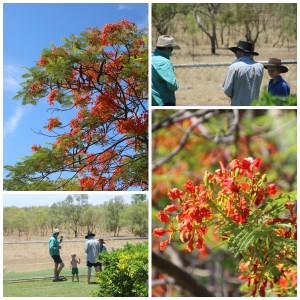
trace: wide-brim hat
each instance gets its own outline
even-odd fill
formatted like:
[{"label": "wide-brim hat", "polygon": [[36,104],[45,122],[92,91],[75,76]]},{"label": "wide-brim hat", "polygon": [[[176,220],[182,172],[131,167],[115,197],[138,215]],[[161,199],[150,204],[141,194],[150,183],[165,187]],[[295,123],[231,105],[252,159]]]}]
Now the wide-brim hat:
[{"label": "wide-brim hat", "polygon": [[95,235],[95,234],[91,232],[87,232],[89,233],[85,236],[85,239],[88,239],[90,237],[94,237]]},{"label": "wide-brim hat", "polygon": [[269,58],[268,63],[265,63],[263,64],[265,69],[268,69],[269,66],[273,66],[277,68],[280,72],[280,73],[284,73],[288,72],[288,68],[285,66],[281,64],[281,60],[276,58]]},{"label": "wide-brim hat", "polygon": [[57,227],[55,230],[54,228],[53,235],[59,233],[60,231]]},{"label": "wide-brim hat", "polygon": [[256,52],[254,52],[254,44],[249,42],[243,41],[239,41],[236,47],[232,47],[228,48],[230,50],[235,53],[236,52],[239,50],[241,50],[246,53],[256,56],[260,54]]},{"label": "wide-brim hat", "polygon": [[99,239],[99,242],[102,242],[104,245],[105,243],[103,239]]},{"label": "wide-brim hat", "polygon": [[157,47],[170,47],[177,50],[181,49],[179,45],[174,42],[174,38],[172,36],[166,35],[161,35],[163,36],[159,36],[158,39],[156,46]]}]

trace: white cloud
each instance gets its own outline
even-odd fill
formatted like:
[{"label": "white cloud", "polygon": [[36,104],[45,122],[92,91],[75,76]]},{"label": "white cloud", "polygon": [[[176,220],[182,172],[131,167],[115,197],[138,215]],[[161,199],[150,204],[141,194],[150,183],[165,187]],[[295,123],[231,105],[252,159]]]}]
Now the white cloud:
[{"label": "white cloud", "polygon": [[16,129],[22,118],[24,114],[24,109],[21,107],[17,107],[17,108],[14,113],[9,120],[4,122],[3,135],[4,138],[8,135],[13,133]]},{"label": "white cloud", "polygon": [[4,65],[3,74],[3,87],[4,91],[15,91],[20,89],[20,84],[22,80],[22,77],[23,71],[19,66],[9,65]]},{"label": "white cloud", "polygon": [[119,10],[131,10],[132,9],[132,5],[127,4],[129,5],[123,4],[119,4],[117,8]]}]

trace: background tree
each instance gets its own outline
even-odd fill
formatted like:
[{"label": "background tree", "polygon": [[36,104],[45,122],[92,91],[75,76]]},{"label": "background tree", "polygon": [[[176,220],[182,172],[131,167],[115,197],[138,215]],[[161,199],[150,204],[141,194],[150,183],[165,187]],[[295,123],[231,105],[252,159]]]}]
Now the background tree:
[{"label": "background tree", "polygon": [[[116,227],[115,236],[122,227],[123,233],[127,234],[129,233],[138,236],[147,236],[148,232],[148,200],[144,194],[135,194],[134,200],[128,204],[124,204],[123,197],[118,197],[111,199],[103,204],[93,205],[88,203],[88,195],[82,194],[76,195],[70,195],[65,199],[55,203],[50,206],[13,207],[3,207],[3,234],[6,236],[20,235],[29,234],[33,236],[47,236],[53,232],[54,228],[59,228],[63,231],[65,236],[74,237],[77,230],[77,237],[85,236],[88,231],[94,232],[98,235],[112,233]],[[114,220],[113,224],[108,224],[107,220]],[[22,221],[24,225],[22,230]]]},{"label": "background tree", "polygon": [[140,202],[145,202],[147,199],[147,195],[143,194],[135,194],[131,196],[132,201],[131,202],[132,204],[136,204]]},{"label": "background tree", "polygon": [[124,199],[120,196],[116,196],[105,203],[104,207],[105,209],[105,219],[106,229],[111,232],[113,232],[114,236],[119,236],[120,227],[121,223],[121,218],[120,220],[122,210],[124,209]]},{"label": "background tree", "polygon": [[[188,10],[188,5],[186,4],[180,3],[177,5],[172,4],[174,3],[169,3],[157,4],[153,3],[152,6],[152,24],[155,28],[158,33],[158,35],[163,35],[170,34],[171,21],[172,21],[177,14],[184,13]],[[157,40],[158,36],[156,36],[155,40]]]},{"label": "background tree", "polygon": [[62,214],[64,218],[64,222],[69,225],[70,229],[73,231],[75,239],[76,237],[77,239],[78,235],[79,225],[84,214],[84,213],[88,207],[88,195],[84,194],[79,194],[81,195],[68,195],[66,199],[62,201],[57,203],[60,209],[59,210],[61,214]]},{"label": "background tree", "polygon": [[217,23],[218,17],[220,13],[220,6],[223,4],[217,3],[207,3],[205,4],[195,4],[194,8],[194,12],[195,18],[197,22],[198,27],[208,36],[211,44],[211,54],[215,54],[218,42],[217,41]]},{"label": "background tree", "polygon": [[97,207],[89,206],[84,212],[82,216],[80,225],[86,228],[86,232],[92,231],[90,232],[95,232],[97,225],[102,224],[100,223],[105,224],[103,221],[104,217],[104,212],[102,207]]},{"label": "background tree", "polygon": [[[33,144],[32,148],[33,154],[24,158],[14,166],[5,166],[9,173],[4,183],[4,190],[121,190],[133,189],[148,190],[148,95],[148,62],[147,37],[144,31],[138,29],[137,25],[126,20],[117,23],[105,25],[102,30],[95,28],[89,28],[79,36],[73,35],[64,39],[64,46],[52,46],[48,49],[43,49],[40,59],[35,66],[26,69],[27,73],[23,76],[26,81],[22,83],[22,90],[17,94],[16,99],[22,99],[22,103],[35,105],[41,100],[46,98],[52,114],[44,128],[50,133],[38,132],[56,140],[44,146]],[[66,116],[66,112],[73,113],[71,119]]]},{"label": "background tree", "polygon": [[196,39],[197,29],[198,29],[196,21],[194,16],[192,12],[189,12],[187,16],[187,31],[190,36],[191,36],[192,40],[192,55],[194,61],[195,51]]},{"label": "background tree", "polygon": [[148,235],[148,218],[146,217],[148,214],[148,201],[146,201],[146,195],[135,195],[134,194],[135,198],[130,205],[126,205],[123,211],[121,216],[123,224],[129,226],[130,230],[130,232],[134,234],[135,236],[144,237]]},{"label": "background tree", "polygon": [[25,209],[23,208],[22,210],[18,210],[14,216],[13,215],[14,220],[13,224],[18,233],[18,236],[21,237],[24,233],[28,236],[31,224],[30,220],[27,215]]},{"label": "background tree", "polygon": [[30,217],[32,223],[33,231],[35,234],[39,234],[41,236],[45,236],[49,227],[49,208],[47,207],[37,207],[36,209],[33,207],[31,207],[29,212],[28,213]]},{"label": "background tree", "polygon": [[4,207],[3,212],[3,227],[4,235],[10,235],[14,233],[15,228],[14,221],[14,216],[17,214],[18,208],[14,206],[12,207]]},{"label": "background tree", "polygon": [[[152,5],[154,14],[153,19],[153,33],[157,35],[163,32],[174,36],[175,40],[185,46],[201,44],[210,45],[211,54],[216,54],[216,50],[222,45],[228,46],[233,43],[237,43],[238,40],[243,39],[258,44],[271,44],[274,48],[278,43],[287,44],[289,48],[291,42],[295,43],[296,39],[296,25],[297,19],[296,14],[297,8],[295,3],[252,3],[248,4],[238,3],[217,3],[213,4],[193,3],[179,4],[175,3],[169,4],[163,4],[157,3]],[[198,34],[195,36],[188,32],[193,29],[190,15],[193,15],[198,27]],[[187,18],[182,18],[182,15],[187,16]],[[187,30],[189,35],[185,35]],[[189,37],[191,41],[186,41]]]}]

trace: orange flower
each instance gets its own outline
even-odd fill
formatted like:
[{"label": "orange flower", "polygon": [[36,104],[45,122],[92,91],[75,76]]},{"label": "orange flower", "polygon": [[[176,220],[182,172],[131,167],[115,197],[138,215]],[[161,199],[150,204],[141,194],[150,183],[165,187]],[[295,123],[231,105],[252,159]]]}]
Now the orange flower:
[{"label": "orange flower", "polygon": [[172,232],[173,231],[169,229],[159,228],[155,228],[153,231],[153,235],[158,236],[162,236],[168,232]]},{"label": "orange flower", "polygon": [[166,214],[161,210],[160,210],[157,216],[159,221],[166,223],[169,223],[169,216]]}]

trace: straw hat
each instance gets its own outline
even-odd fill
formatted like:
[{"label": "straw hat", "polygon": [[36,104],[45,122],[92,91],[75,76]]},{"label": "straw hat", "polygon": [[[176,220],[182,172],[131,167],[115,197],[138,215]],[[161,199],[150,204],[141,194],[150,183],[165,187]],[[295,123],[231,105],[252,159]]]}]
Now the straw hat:
[{"label": "straw hat", "polygon": [[166,35],[161,35],[163,36],[159,36],[156,47],[170,47],[177,50],[181,49],[179,45],[178,45],[174,42],[174,38],[172,36]]},{"label": "straw hat", "polygon": [[53,234],[57,234],[61,231],[57,228],[55,230],[54,228]]}]

